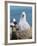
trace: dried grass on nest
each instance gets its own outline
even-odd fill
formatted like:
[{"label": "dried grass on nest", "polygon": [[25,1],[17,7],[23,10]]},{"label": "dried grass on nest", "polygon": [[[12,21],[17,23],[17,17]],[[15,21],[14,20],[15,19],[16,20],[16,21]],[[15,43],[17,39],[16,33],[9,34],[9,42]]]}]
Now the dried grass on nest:
[{"label": "dried grass on nest", "polygon": [[17,40],[18,39],[31,39],[32,37],[32,29],[31,27],[29,31],[29,29],[26,31],[22,31],[20,32],[21,31],[16,31]]}]

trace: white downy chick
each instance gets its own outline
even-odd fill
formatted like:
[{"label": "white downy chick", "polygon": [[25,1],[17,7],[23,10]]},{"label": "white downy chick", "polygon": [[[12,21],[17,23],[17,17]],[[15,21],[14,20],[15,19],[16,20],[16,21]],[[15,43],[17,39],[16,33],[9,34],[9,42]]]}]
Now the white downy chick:
[{"label": "white downy chick", "polygon": [[24,12],[23,11],[20,19],[19,24],[21,31],[27,31],[25,30],[30,29],[30,25],[28,23],[26,19],[26,13]]}]

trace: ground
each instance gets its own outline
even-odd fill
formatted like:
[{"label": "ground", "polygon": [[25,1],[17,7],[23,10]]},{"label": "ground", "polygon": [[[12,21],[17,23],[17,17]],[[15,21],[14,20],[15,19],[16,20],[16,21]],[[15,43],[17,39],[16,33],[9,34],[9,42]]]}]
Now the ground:
[{"label": "ground", "polygon": [[32,39],[32,29],[31,27],[29,31],[29,29],[26,31],[22,31],[20,32],[21,31],[12,32],[12,35],[11,40],[22,39]]}]

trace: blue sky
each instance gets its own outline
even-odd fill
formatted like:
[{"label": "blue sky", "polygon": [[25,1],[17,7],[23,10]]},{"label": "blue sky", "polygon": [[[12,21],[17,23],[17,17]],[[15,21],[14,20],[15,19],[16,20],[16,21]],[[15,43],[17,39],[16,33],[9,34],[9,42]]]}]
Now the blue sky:
[{"label": "blue sky", "polygon": [[10,22],[12,22],[13,18],[15,18],[17,22],[18,23],[20,19],[20,16],[23,11],[25,11],[28,23],[32,26],[32,7],[20,6],[10,6]]}]

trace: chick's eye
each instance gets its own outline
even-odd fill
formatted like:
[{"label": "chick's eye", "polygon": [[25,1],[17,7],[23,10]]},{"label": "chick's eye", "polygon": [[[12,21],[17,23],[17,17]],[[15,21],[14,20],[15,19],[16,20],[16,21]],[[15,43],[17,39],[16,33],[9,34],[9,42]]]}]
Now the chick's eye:
[{"label": "chick's eye", "polygon": [[24,17],[24,15],[21,16]]}]

